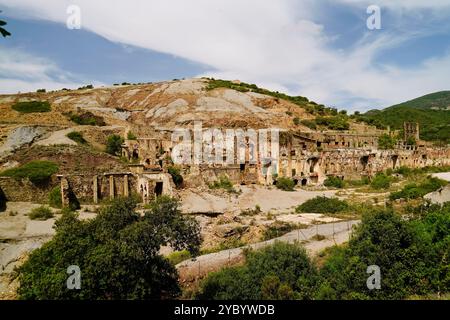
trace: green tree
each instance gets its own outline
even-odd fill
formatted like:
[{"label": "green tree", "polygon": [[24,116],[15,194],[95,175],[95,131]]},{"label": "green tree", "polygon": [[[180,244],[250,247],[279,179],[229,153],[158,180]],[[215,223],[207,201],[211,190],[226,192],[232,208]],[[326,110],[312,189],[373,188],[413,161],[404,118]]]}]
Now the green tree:
[{"label": "green tree", "polygon": [[[152,204],[150,209],[142,216],[135,211],[135,202],[130,199],[117,199],[102,208],[97,217],[91,220],[80,220],[75,213],[67,212],[56,222],[56,234],[52,240],[40,248],[32,252],[29,258],[18,270],[20,285],[18,292],[21,299],[93,299],[150,299],[173,298],[180,294],[177,271],[169,261],[159,254],[161,246],[169,245],[176,250],[188,249],[193,255],[197,254],[201,240],[199,226],[192,218],[183,216],[179,210],[179,202],[169,197],[160,197]],[[81,290],[68,290],[66,286],[67,268],[72,265],[80,266],[81,274]]]},{"label": "green tree", "polygon": [[113,135],[108,136],[106,146],[106,152],[112,155],[116,156],[120,155],[121,149],[122,144],[124,143],[124,139],[120,136],[115,134]]},{"label": "green tree", "polygon": [[[5,39],[7,36],[11,36],[11,33],[7,31],[7,30],[2,27],[7,25],[6,21],[0,20],[0,33]],[[2,12],[1,10],[0,13]]]},{"label": "green tree", "polygon": [[378,148],[383,150],[394,149],[395,145],[396,142],[394,138],[387,134],[382,134],[378,139]]}]

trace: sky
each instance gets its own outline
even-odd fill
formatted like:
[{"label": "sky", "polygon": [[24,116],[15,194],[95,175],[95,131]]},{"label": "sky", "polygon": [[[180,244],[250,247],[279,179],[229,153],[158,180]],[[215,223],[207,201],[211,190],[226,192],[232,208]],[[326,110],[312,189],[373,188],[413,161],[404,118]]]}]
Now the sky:
[{"label": "sky", "polygon": [[[237,79],[273,90],[304,96],[319,103],[351,111],[386,107],[430,93],[450,89],[450,0],[200,0],[0,0],[0,19],[7,21],[6,29],[13,34],[10,38],[0,38],[0,93],[12,93],[34,91],[40,88],[52,89],[73,88],[88,84],[103,86],[124,82],[139,83],[205,76],[233,80]],[[366,23],[373,13],[366,10],[373,5],[380,7],[380,29],[369,30]],[[74,5],[78,7],[81,29],[68,29],[67,22],[75,22],[73,12],[67,9]]]}]

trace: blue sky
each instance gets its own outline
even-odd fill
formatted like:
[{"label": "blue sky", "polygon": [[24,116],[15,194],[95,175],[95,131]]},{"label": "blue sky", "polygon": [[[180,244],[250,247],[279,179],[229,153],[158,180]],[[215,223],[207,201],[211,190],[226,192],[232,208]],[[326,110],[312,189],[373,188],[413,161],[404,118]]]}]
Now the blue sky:
[{"label": "blue sky", "polygon": [[[10,93],[32,91],[38,88],[54,89],[92,83],[98,86],[124,82],[150,82],[202,76],[241,80],[295,95],[302,95],[321,103],[349,110],[363,110],[384,107],[432,92],[450,89],[450,1],[386,0],[377,1],[353,0],[286,0],[272,1],[250,0],[243,1],[231,0],[168,0],[164,1],[142,0],[115,1],[107,0],[88,1],[44,0],[0,0],[1,17],[8,22],[7,28],[14,36],[0,40],[0,93]],[[66,26],[67,6],[77,4],[81,10],[81,30],[69,30]],[[374,4],[381,8],[381,30],[370,30],[366,28],[367,7]]]}]

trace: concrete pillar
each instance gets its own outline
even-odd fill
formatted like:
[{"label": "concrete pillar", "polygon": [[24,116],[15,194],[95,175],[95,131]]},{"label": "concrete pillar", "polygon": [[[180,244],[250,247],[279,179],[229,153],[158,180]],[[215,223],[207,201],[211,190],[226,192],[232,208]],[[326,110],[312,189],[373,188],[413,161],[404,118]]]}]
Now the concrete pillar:
[{"label": "concrete pillar", "polygon": [[125,197],[129,197],[129,182],[128,175],[124,175],[124,183],[123,181],[124,185],[123,196]]},{"label": "concrete pillar", "polygon": [[98,202],[98,178],[99,177],[95,176],[93,178],[93,201],[96,205]]},{"label": "concrete pillar", "polygon": [[69,183],[67,179],[63,177],[61,179],[60,190],[61,188],[61,195],[62,207],[66,207],[69,206]]},{"label": "concrete pillar", "polygon": [[109,178],[110,195],[110,198],[113,199],[114,199],[114,176],[112,175],[110,175]]}]

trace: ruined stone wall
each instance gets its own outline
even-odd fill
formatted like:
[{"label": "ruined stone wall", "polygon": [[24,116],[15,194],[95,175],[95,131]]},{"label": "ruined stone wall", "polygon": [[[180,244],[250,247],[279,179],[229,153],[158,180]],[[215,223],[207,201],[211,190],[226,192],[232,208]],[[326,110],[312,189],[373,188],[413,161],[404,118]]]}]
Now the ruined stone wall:
[{"label": "ruined stone wall", "polygon": [[127,174],[128,178],[124,178],[126,174],[112,174],[106,175],[71,175],[61,177],[67,179],[70,188],[81,203],[95,203],[94,190],[95,178],[97,182],[97,200],[100,201],[105,199],[109,199],[113,197],[122,197],[126,196],[125,191],[125,185],[127,183],[128,195],[130,195],[137,192],[137,179],[132,175]]},{"label": "ruined stone wall", "polygon": [[44,186],[37,186],[25,179],[19,181],[13,178],[7,177],[0,177],[0,189],[2,189],[6,197],[7,201],[22,202],[29,202],[44,203],[48,202],[48,194],[54,187],[59,186],[59,182],[56,177],[52,178],[48,184]]},{"label": "ruined stone wall", "polygon": [[200,168],[200,175],[203,181],[208,184],[218,180],[220,176],[224,175],[228,177],[232,183],[236,184],[240,184],[242,179],[242,175],[241,173],[240,166],[227,166],[225,167],[204,167]]}]

